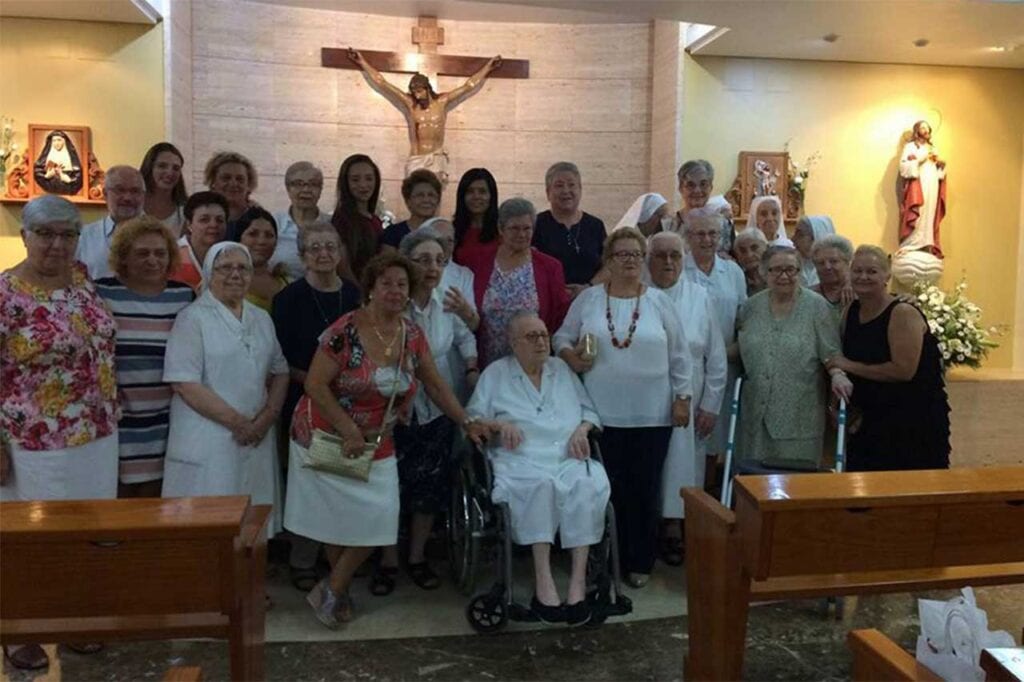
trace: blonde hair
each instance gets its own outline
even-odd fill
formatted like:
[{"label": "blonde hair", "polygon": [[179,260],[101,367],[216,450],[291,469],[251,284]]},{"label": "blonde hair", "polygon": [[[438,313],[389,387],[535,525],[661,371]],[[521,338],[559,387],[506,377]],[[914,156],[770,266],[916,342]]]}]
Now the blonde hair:
[{"label": "blonde hair", "polygon": [[606,238],[603,248],[603,259],[605,263],[609,262],[612,257],[612,248],[618,241],[629,240],[635,240],[639,245],[642,256],[646,256],[646,239],[640,230],[635,227],[625,226],[613,230]]},{"label": "blonde hair", "polygon": [[176,240],[170,230],[160,221],[150,216],[142,215],[119,224],[114,234],[107,263],[122,281],[125,276],[128,257],[136,240],[143,236],[150,234],[158,234],[163,238],[168,250],[168,262],[167,275],[177,270],[180,265],[180,255]]},{"label": "blonde hair", "polygon": [[891,272],[891,267],[890,256],[883,249],[874,245],[866,244],[858,246],[854,252],[853,257],[855,258],[860,255],[870,255],[876,258],[881,265],[885,268],[886,272]]},{"label": "blonde hair", "polygon": [[229,151],[223,151],[215,153],[207,163],[204,170],[204,178],[206,186],[212,189],[213,183],[220,168],[224,165],[231,163],[236,163],[245,166],[248,178],[248,190],[251,192],[256,190],[258,183],[258,179],[256,169],[250,160],[240,153]]}]

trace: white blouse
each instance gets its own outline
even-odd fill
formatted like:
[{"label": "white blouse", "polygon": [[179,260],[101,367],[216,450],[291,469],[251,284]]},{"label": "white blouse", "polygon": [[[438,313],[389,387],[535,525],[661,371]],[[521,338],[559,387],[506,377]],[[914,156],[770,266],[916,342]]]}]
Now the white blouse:
[{"label": "white blouse", "polygon": [[734,342],[736,330],[736,322],[739,310],[747,300],[746,281],[742,270],[735,262],[716,257],[710,273],[705,274],[696,264],[692,254],[685,256],[683,276],[689,281],[699,285],[708,293],[717,313],[719,329],[727,346]]},{"label": "white blouse", "polygon": [[[426,334],[434,362],[440,375],[448,385],[454,389],[456,377],[451,362],[451,352],[454,348],[463,361],[475,360],[477,356],[476,338],[461,319],[453,313],[443,311],[443,290],[438,285],[432,292],[426,307],[422,309],[411,299],[405,316],[416,323]],[[444,414],[428,397],[425,390],[418,390],[413,401],[413,409],[420,424],[425,424]]]},{"label": "white blouse", "polygon": [[516,358],[510,355],[492,362],[482,373],[467,409],[471,416],[504,421],[519,427],[523,434],[523,442],[514,450],[503,449],[499,441],[489,451],[503,461],[514,461],[518,458],[528,458],[532,465],[556,466],[568,457],[568,442],[575,429],[585,420],[600,428],[601,422],[590,396],[579,379],[561,358],[550,357],[545,362],[539,391],[526,375]]},{"label": "white blouse", "polygon": [[606,317],[606,304],[610,304],[615,335],[621,344],[627,338],[636,298],[607,297],[605,286],[595,286],[582,291],[571,305],[562,326],[554,336],[553,343],[556,352],[574,347],[584,334],[593,334],[597,341],[597,356],[591,369],[583,375],[583,382],[591,395],[605,425],[615,427],[646,427],[671,425],[671,405],[675,396],[688,397],[693,395],[691,362],[682,325],[671,301],[663,292],[648,286],[640,297],[637,325],[631,344],[626,348],[613,347]]},{"label": "white blouse", "polygon": [[474,287],[474,273],[468,268],[451,261],[445,268],[442,274],[441,280],[437,288],[445,293],[452,287],[458,288],[460,292],[475,312],[477,311]]}]

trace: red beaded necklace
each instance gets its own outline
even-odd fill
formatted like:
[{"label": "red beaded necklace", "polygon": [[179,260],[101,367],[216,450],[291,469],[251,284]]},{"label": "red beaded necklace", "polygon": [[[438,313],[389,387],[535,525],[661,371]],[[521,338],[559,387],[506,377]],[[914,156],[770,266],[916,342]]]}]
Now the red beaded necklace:
[{"label": "red beaded necklace", "polygon": [[606,293],[606,317],[608,329],[610,333],[613,347],[617,349],[624,349],[630,346],[637,327],[637,322],[639,318],[640,299],[643,285],[641,283],[641,287],[636,297],[627,336],[624,341],[619,341],[615,334],[615,328],[613,322],[612,313],[610,305],[610,285],[605,285]]}]

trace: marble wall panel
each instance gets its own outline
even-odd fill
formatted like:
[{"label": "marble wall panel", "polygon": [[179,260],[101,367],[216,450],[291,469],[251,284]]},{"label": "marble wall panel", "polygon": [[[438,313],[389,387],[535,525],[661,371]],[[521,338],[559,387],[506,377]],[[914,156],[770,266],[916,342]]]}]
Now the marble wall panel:
[{"label": "marble wall panel", "polygon": [[266,62],[273,61],[274,36],[276,31],[275,19],[280,19],[280,14],[274,6],[266,3],[237,0],[195,0],[193,8],[193,43],[195,56],[214,57],[252,62]]},{"label": "marble wall panel", "polygon": [[580,169],[585,182],[601,184],[643,184],[647,182],[647,172],[649,160],[649,149],[646,132],[618,133],[594,133],[561,132],[557,133],[517,133],[515,182],[530,182],[537,178],[541,182],[548,167],[555,162],[565,160],[573,161]]},{"label": "marble wall panel", "polygon": [[269,101],[272,105],[270,117],[276,120],[333,123],[338,122],[338,79],[330,70],[319,67],[280,65],[271,66],[271,88]]},{"label": "marble wall panel", "polygon": [[635,81],[625,80],[602,79],[604,80],[581,80],[573,81],[571,97],[571,131],[629,131],[646,127],[636,127],[634,99],[648,100],[648,91]]},{"label": "marble wall panel", "polygon": [[533,46],[523,41],[521,24],[508,23],[467,21],[463,22],[454,22],[440,21],[441,25],[445,28],[445,44],[438,47],[438,53],[468,56],[491,57],[499,54],[507,58],[530,58],[536,51]]},{"label": "marble wall panel", "polygon": [[476,167],[485,167],[493,173],[499,183],[515,181],[516,153],[516,133],[510,132],[483,130],[452,130],[447,133],[446,139],[451,161],[449,173],[453,180],[453,184],[457,184],[458,179],[466,170]]},{"label": "marble wall panel", "polygon": [[573,76],[580,79],[644,79],[649,76],[650,64],[650,30],[647,24],[606,24],[602,25],[573,25],[572,30],[573,59]]},{"label": "marble wall panel", "polygon": [[283,170],[277,170],[274,140],[275,136],[275,126],[273,121],[249,118],[196,115],[193,132],[194,162],[194,175],[199,177],[193,188],[203,187],[202,173],[208,159],[216,152],[227,150],[236,151],[248,157],[256,167],[261,182],[264,175],[283,174]]},{"label": "marble wall panel", "polygon": [[321,60],[321,47],[343,47],[338,43],[337,26],[337,13],[327,10],[274,6],[271,18],[273,25],[271,61],[281,63],[320,68]]},{"label": "marble wall panel", "polygon": [[532,79],[519,82],[516,93],[516,115],[517,131],[563,131],[572,130],[573,112],[573,96],[577,90],[575,81],[564,79]]},{"label": "marble wall panel", "polygon": [[576,76],[575,68],[574,27],[567,24],[521,24],[518,31],[519,41],[516,56],[530,60],[530,79],[561,79],[572,78]]},{"label": "marble wall panel", "polygon": [[[527,81],[504,79],[496,79],[489,82],[473,96],[448,113],[448,130],[459,129],[514,131],[517,127],[516,112],[517,93],[520,85]],[[465,80],[457,77],[441,76],[439,80],[440,90],[446,91],[459,86]]]},{"label": "marble wall panel", "polygon": [[218,116],[226,118],[250,118],[271,119],[274,107],[273,94],[274,66],[266,63],[196,56],[193,60],[193,107],[195,116]]},{"label": "marble wall panel", "polygon": [[273,124],[274,163],[273,168],[283,173],[288,166],[299,160],[309,161],[320,168],[324,175],[335,175],[343,158],[338,145],[338,123],[316,123],[285,121],[278,121]]},{"label": "marble wall panel", "polygon": [[357,153],[368,154],[377,164],[383,178],[401,180],[404,176],[404,166],[409,150],[405,127],[379,126],[355,126],[339,123],[337,140],[339,163],[349,155]]}]

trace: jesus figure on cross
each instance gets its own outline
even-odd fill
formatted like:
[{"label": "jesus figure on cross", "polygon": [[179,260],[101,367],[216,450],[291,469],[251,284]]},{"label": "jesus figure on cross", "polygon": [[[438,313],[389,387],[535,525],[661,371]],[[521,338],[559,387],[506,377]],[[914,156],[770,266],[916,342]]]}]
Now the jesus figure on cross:
[{"label": "jesus figure on cross", "polygon": [[447,184],[448,155],[444,148],[444,138],[447,113],[479,90],[488,76],[503,64],[500,55],[492,58],[478,71],[471,76],[461,85],[449,91],[438,94],[433,89],[427,76],[416,72],[409,81],[408,92],[404,92],[384,78],[380,71],[370,65],[359,51],[349,48],[347,54],[349,59],[361,68],[372,87],[400,110],[404,114],[409,125],[410,155],[405,168],[406,177],[414,170],[425,169],[434,172],[443,184]]}]

